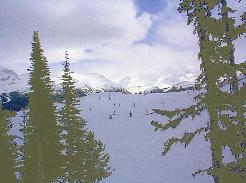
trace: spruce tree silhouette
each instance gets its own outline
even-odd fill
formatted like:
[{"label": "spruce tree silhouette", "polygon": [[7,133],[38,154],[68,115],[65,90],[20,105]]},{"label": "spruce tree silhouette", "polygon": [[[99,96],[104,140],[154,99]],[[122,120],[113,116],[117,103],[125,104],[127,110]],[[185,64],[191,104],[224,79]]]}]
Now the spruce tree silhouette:
[{"label": "spruce tree silhouette", "polygon": [[[205,122],[203,127],[191,132],[186,132],[181,139],[174,137],[168,140],[164,145],[163,156],[167,153],[172,145],[178,142],[188,145],[197,134],[204,132],[206,140],[210,140],[212,155],[212,166],[205,170],[200,170],[194,174],[206,172],[214,177],[214,183],[245,182],[245,124],[245,106],[246,96],[245,87],[239,87],[239,83],[237,75],[237,71],[241,71],[241,75],[245,74],[245,63],[241,64],[235,64],[234,55],[234,48],[233,41],[237,39],[246,32],[245,19],[245,12],[242,16],[243,23],[236,27],[234,18],[229,18],[228,13],[234,13],[232,9],[228,7],[225,0],[181,0],[179,11],[187,13],[188,19],[188,24],[194,22],[195,31],[198,35],[200,48],[199,57],[201,61],[201,73],[196,82],[196,88],[199,94],[194,97],[196,104],[184,109],[177,109],[173,111],[155,109],[155,113],[169,117],[169,122],[164,125],[156,121],[152,121],[152,125],[154,125],[156,130],[160,130],[164,131],[170,128],[176,128],[180,124],[182,120],[191,117],[192,119],[207,109],[209,116],[209,123]],[[229,146],[233,154],[236,158],[236,162],[223,163],[222,150],[223,146]],[[212,11],[218,6],[220,10],[218,16],[221,18],[211,17]],[[232,117],[228,113],[236,112],[236,115]],[[225,86],[230,86],[230,89],[225,90]]]},{"label": "spruce tree silhouette", "polygon": [[[216,28],[216,32],[213,36],[217,43],[216,47],[218,52],[217,60],[221,60],[215,65],[214,63],[214,72],[217,72],[218,83],[217,90],[218,101],[217,106],[217,112],[219,121],[220,139],[221,144],[223,147],[228,146],[230,149],[236,160],[230,163],[222,164],[219,171],[220,178],[220,182],[246,182],[246,147],[245,149],[246,141],[246,123],[245,112],[246,88],[242,86],[242,84],[237,76],[239,72],[241,77],[245,74],[245,63],[240,64],[236,64],[235,61],[234,51],[235,51],[234,41],[240,38],[241,35],[245,35],[246,29],[245,18],[244,20],[245,12],[242,16],[243,23],[238,26],[235,25],[235,18],[228,15],[234,12],[227,4],[227,0],[221,0],[219,5],[221,18],[215,22],[220,24],[220,26]],[[230,86],[230,89],[226,89],[226,86]]]},{"label": "spruce tree silhouette", "polygon": [[88,149],[88,150],[85,156],[86,178],[85,176],[84,183],[93,183],[98,182],[111,175],[113,170],[112,171],[110,165],[109,167],[110,158],[109,154],[105,152],[105,146],[100,140],[96,140],[93,132],[89,131],[87,136],[86,139],[86,145],[87,145],[86,149]]},{"label": "spruce tree silhouette", "polygon": [[48,66],[48,62],[43,53],[40,43],[39,35],[38,31],[34,31],[33,38],[31,58],[31,67],[29,70],[30,78],[29,83],[30,87],[29,98],[29,102],[28,123],[26,128],[24,131],[24,138],[25,142],[24,149],[24,158],[23,181],[25,183],[42,182],[49,183],[53,181],[58,177],[62,175],[62,168],[61,145],[59,141],[59,133],[56,118],[57,118],[56,109],[53,101],[50,95],[53,93],[52,84],[50,77],[50,72]]},{"label": "spruce tree silhouette", "polygon": [[100,141],[96,141],[93,134],[86,129],[86,122],[80,115],[80,111],[78,107],[80,103],[79,99],[77,99],[75,91],[74,81],[71,75],[68,53],[66,51],[64,66],[64,72],[62,78],[63,106],[59,113],[60,115],[60,121],[62,132],[62,136],[64,143],[65,157],[66,161],[65,166],[65,180],[69,182],[77,182],[81,181],[85,183],[93,183],[108,177],[111,173],[110,169],[108,165],[109,161],[109,155],[104,152],[104,146]]},{"label": "spruce tree silhouette", "polygon": [[17,166],[16,159],[16,147],[14,143],[13,142],[14,139],[9,134],[10,127],[8,119],[14,115],[12,113],[2,110],[2,102],[0,98],[0,148],[0,176],[1,182],[12,183],[16,183],[17,181],[15,173],[16,171],[16,164]]}]

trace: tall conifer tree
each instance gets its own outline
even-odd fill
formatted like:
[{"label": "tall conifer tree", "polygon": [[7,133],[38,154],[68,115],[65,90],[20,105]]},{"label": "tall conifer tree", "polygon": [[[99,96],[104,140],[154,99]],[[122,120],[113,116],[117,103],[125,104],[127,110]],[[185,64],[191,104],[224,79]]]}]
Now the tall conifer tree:
[{"label": "tall conifer tree", "polygon": [[[246,98],[245,87],[239,87],[239,84],[236,71],[240,71],[245,74],[245,63],[241,64],[235,64],[234,55],[234,49],[233,40],[238,39],[240,35],[244,34],[246,29],[245,23],[235,27],[235,22],[233,18],[229,18],[228,13],[233,13],[233,10],[227,6],[225,0],[182,0],[179,7],[180,12],[186,12],[188,17],[188,24],[194,22],[195,31],[198,35],[200,48],[199,57],[201,60],[201,73],[197,80],[196,87],[200,92],[195,98],[196,104],[184,109],[177,109],[173,111],[161,110],[155,110],[156,113],[169,117],[169,122],[164,125],[152,120],[152,124],[158,130],[166,130],[170,128],[176,128],[180,124],[182,120],[192,116],[192,119],[203,111],[207,110],[210,118],[209,123],[205,123],[204,127],[191,132],[186,132],[183,137],[179,139],[174,137],[165,142],[163,155],[165,155],[173,144],[179,142],[188,145],[194,137],[202,132],[206,133],[205,138],[210,140],[211,144],[212,158],[212,166],[208,169],[204,171],[213,176],[215,183],[223,183],[232,181],[245,182],[245,162],[244,158],[245,150],[245,124],[245,116],[243,116],[245,109],[244,105]],[[222,147],[229,146],[235,157],[242,157],[233,162],[226,164],[223,162]],[[220,7],[220,12],[221,18],[213,17],[211,12],[217,7]],[[231,117],[228,111],[238,113],[235,116]],[[231,86],[229,90],[225,90],[226,86]]]},{"label": "tall conifer tree", "polygon": [[86,123],[84,119],[80,115],[80,111],[78,108],[80,102],[79,101],[76,96],[76,92],[74,84],[75,82],[72,78],[70,69],[70,65],[68,55],[66,51],[64,66],[64,72],[62,76],[62,83],[63,93],[62,97],[63,101],[63,106],[60,112],[60,122],[62,129],[62,135],[64,143],[65,155],[65,178],[68,182],[72,182],[81,181],[85,183],[93,183],[98,181],[109,176],[110,174],[110,169],[108,165],[109,161],[109,155],[103,151],[105,150],[103,144],[99,141],[95,140],[94,134],[86,129]]},{"label": "tall conifer tree", "polygon": [[62,172],[61,165],[61,146],[59,140],[59,135],[56,118],[56,109],[51,97],[52,91],[52,83],[50,77],[50,72],[48,66],[48,62],[46,58],[43,54],[43,50],[41,47],[40,42],[39,35],[36,30],[33,35],[32,51],[31,56],[31,68],[29,69],[30,77],[29,84],[31,88],[29,94],[29,102],[28,123],[24,135],[25,140],[24,151],[24,159],[23,182],[28,183],[38,182],[49,183],[56,179],[59,175],[60,177]]},{"label": "tall conifer tree", "polygon": [[17,181],[15,173],[16,169],[16,158],[15,154],[16,150],[15,144],[13,142],[13,138],[9,135],[10,125],[8,119],[8,118],[12,117],[12,113],[11,115],[10,112],[5,112],[7,111],[2,110],[1,99],[0,100],[0,180],[1,182],[16,183]]}]

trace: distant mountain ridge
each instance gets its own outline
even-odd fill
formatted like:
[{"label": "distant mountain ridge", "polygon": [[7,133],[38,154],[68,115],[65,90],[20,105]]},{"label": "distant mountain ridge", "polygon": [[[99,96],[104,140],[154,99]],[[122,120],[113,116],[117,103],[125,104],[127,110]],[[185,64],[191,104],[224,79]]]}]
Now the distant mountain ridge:
[{"label": "distant mountain ridge", "polygon": [[[94,73],[88,74],[86,75],[77,73],[73,73],[72,76],[76,82],[75,84],[76,88],[85,93],[85,94],[89,94],[93,93],[111,91],[119,91],[127,93],[161,93],[169,90],[172,88],[178,88],[182,87],[184,88],[193,86],[195,81],[196,76],[192,73],[187,72],[182,74],[176,75],[169,75],[161,77],[155,82],[150,84],[145,84],[145,82],[137,78],[127,76],[122,79],[118,82],[114,82],[104,76],[100,74]],[[24,93],[28,92],[29,88],[28,81],[29,75],[27,74],[18,75],[17,73],[10,69],[6,68],[0,68],[0,93],[9,93],[14,91],[18,91]],[[61,74],[51,79],[54,81],[54,87],[56,91],[60,91],[61,87]]]},{"label": "distant mountain ridge", "polygon": [[0,68],[0,93],[9,93],[13,91],[26,92],[29,90],[28,81],[28,74],[23,74],[19,75],[14,71],[10,69],[4,68]]}]

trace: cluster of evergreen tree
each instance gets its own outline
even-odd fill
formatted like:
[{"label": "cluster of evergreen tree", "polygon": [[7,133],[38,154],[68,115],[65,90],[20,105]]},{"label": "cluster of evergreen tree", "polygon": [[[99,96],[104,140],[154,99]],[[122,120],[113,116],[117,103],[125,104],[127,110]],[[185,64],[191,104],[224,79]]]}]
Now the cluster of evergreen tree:
[{"label": "cluster of evergreen tree", "polygon": [[[169,121],[165,124],[160,123],[157,121],[152,121],[152,125],[158,130],[165,131],[171,128],[175,128],[179,126],[181,121],[190,117],[193,118],[199,115],[204,111],[207,111],[209,116],[209,122],[204,122],[204,127],[197,129],[192,132],[186,132],[182,138],[178,138],[174,137],[169,139],[164,145],[163,156],[167,153],[173,144],[179,142],[187,146],[196,135],[203,133],[206,140],[210,140],[212,156],[212,166],[205,170],[200,170],[194,173],[193,175],[203,172],[207,172],[208,174],[213,176],[215,183],[228,183],[233,182],[242,183],[246,181],[246,104],[246,86],[240,81],[240,77],[246,74],[246,62],[239,64],[235,63],[234,51],[235,51],[234,41],[245,35],[246,31],[246,13],[241,14],[241,23],[236,26],[235,19],[232,15],[235,11],[227,5],[227,0],[182,0],[179,9],[180,13],[186,13],[188,18],[188,24],[194,23],[194,32],[198,35],[200,52],[199,57],[201,61],[200,69],[201,73],[197,80],[196,85],[197,94],[194,98],[196,104],[186,108],[173,110],[173,111],[157,109],[154,110],[155,113],[168,117]],[[236,161],[226,163],[223,160],[223,147],[229,147]],[[215,16],[214,12],[219,12]]]},{"label": "cluster of evergreen tree", "polygon": [[[17,111],[15,112],[21,111],[21,109],[26,107],[28,104],[28,96],[25,92],[24,94],[17,91],[14,91],[7,94],[4,94],[0,95],[1,100],[2,98],[2,103],[3,103],[2,105],[3,109],[11,111]],[[9,100],[8,102],[8,98],[11,98],[10,102]]]},{"label": "cluster of evergreen tree", "polygon": [[10,133],[11,123],[8,121],[15,115],[0,108],[0,166],[0,173],[1,181],[10,183],[19,181],[25,183],[29,183],[38,182],[42,183],[61,182],[72,182],[92,183],[97,182],[109,176],[112,172],[109,163],[110,157],[105,151],[105,145],[100,141],[96,139],[94,133],[86,129],[86,122],[80,116],[80,111],[78,107],[79,101],[76,97],[76,92],[69,65],[68,56],[66,53],[66,59],[64,63],[64,73],[62,77],[62,107],[58,113],[52,96],[53,92],[53,84],[50,78],[50,72],[47,59],[43,54],[43,50],[40,45],[39,34],[35,31],[33,37],[31,59],[31,68],[29,69],[30,77],[29,83],[30,87],[29,98],[29,103],[25,113],[21,131],[23,132],[23,145],[17,145],[14,138]]}]

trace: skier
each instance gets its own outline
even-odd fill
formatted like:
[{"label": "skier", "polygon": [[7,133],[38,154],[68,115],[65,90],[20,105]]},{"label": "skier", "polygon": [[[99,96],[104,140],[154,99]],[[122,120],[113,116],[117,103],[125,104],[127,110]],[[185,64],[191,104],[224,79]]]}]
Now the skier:
[{"label": "skier", "polygon": [[132,117],[132,112],[130,110],[129,116]]}]

